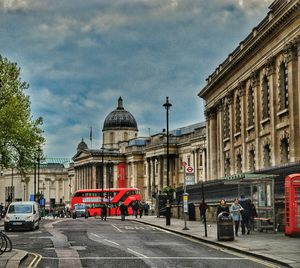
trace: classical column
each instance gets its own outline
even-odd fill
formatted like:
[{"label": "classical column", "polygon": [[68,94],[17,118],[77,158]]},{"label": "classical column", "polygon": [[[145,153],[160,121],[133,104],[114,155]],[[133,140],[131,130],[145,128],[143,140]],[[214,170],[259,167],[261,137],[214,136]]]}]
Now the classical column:
[{"label": "classical column", "polygon": [[286,54],[288,74],[288,99],[289,107],[288,105],[289,112],[290,126],[289,149],[289,156],[291,162],[300,161],[300,150],[299,133],[300,135],[299,126],[299,120],[300,122],[299,113],[299,92],[299,86],[298,81],[299,77],[298,60],[298,45],[292,43],[287,47],[285,52]]},{"label": "classical column", "polygon": [[[246,89],[246,85],[245,81],[239,83],[239,91],[241,107],[241,145],[242,151],[241,155],[243,159],[242,160],[242,164],[246,157],[246,143],[247,129],[246,131],[247,125],[247,121],[246,117],[247,111],[247,104],[245,95]],[[238,173],[237,172],[236,167],[236,156],[234,153],[234,160],[235,158],[234,165],[234,170],[235,170],[234,174]],[[242,172],[246,169],[244,168],[246,167],[242,166]]]},{"label": "classical column", "polygon": [[260,100],[259,87],[259,72],[260,71],[256,70],[251,73],[251,84],[253,89],[254,95],[254,113],[255,137],[255,168],[256,170],[260,168],[261,160],[261,153],[262,149],[260,146],[260,140],[259,136],[260,128],[261,115],[259,107],[261,102]]},{"label": "classical column", "polygon": [[276,103],[278,88],[277,90],[276,77],[276,65],[275,57],[270,57],[267,61],[265,65],[266,71],[267,77],[268,75],[269,87],[269,94],[270,98],[269,102],[270,108],[269,106],[270,112],[270,124],[271,144],[270,142],[271,150],[271,165],[273,166],[277,165],[276,160],[276,153],[278,153],[280,149],[279,148],[279,142],[278,144],[279,139],[276,138],[276,133],[277,117],[276,113],[277,101]]},{"label": "classical column", "polygon": [[152,175],[151,180],[152,178],[151,189],[152,193],[155,193],[155,158],[153,158],[155,157],[151,158],[151,171]]},{"label": "classical column", "polygon": [[164,160],[162,156],[161,156],[159,157],[158,158],[158,170],[159,168],[158,173],[158,191],[161,191],[163,187],[163,174]]},{"label": "classical column", "polygon": [[210,180],[215,179],[217,178],[216,171],[218,167],[216,166],[217,162],[217,150],[216,152],[217,146],[216,147],[217,137],[217,130],[216,113],[215,108],[210,108],[206,110],[207,126],[208,147],[209,160],[208,165],[208,179]]},{"label": "classical column", "polygon": [[147,177],[148,175],[147,182],[147,187],[148,199],[152,198],[151,197],[152,192],[151,185],[151,167],[150,158],[147,158],[147,163],[146,161],[147,169]]},{"label": "classical column", "polygon": [[[94,163],[92,166],[92,188],[96,189],[97,188],[96,186],[98,183],[97,179],[98,180],[96,173],[97,174],[96,170],[96,166]],[[99,184],[98,187],[99,189]]]}]

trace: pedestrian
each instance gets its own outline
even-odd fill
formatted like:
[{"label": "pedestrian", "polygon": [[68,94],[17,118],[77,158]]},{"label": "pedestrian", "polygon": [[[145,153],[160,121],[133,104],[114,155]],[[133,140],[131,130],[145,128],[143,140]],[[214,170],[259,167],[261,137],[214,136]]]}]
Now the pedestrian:
[{"label": "pedestrian", "polygon": [[102,220],[106,221],[107,217],[107,207],[105,203],[104,202],[101,206],[101,220],[104,221]]},{"label": "pedestrian", "polygon": [[227,212],[229,215],[229,208],[225,200],[223,199],[221,200],[220,201],[220,202],[217,208],[217,218],[219,214],[223,212]]},{"label": "pedestrian", "polygon": [[240,213],[243,209],[239,202],[238,198],[235,198],[233,203],[230,208],[230,212],[232,216],[232,218],[235,224],[235,235],[238,236],[238,232],[239,226],[241,219],[241,213]]},{"label": "pedestrian", "polygon": [[120,208],[121,220],[121,221],[125,221],[125,217],[127,214],[127,206],[122,202],[119,208]]},{"label": "pedestrian", "polygon": [[146,203],[145,202],[144,211],[145,216],[148,216],[149,212],[149,205],[150,204]]},{"label": "pedestrian", "polygon": [[243,209],[241,212],[241,217],[242,215],[241,222],[242,234],[245,234],[247,228],[247,233],[249,236],[250,232],[250,224],[251,210],[251,205],[248,199],[246,199],[244,195],[241,195],[239,202]]},{"label": "pedestrian", "polygon": [[203,202],[205,203],[202,202],[199,206],[200,214],[200,219],[203,224],[206,215],[206,211],[208,208],[208,207],[207,203]]},{"label": "pedestrian", "polygon": [[250,219],[250,229],[254,230],[254,226],[255,218],[259,217],[258,216],[255,205],[254,205],[250,199],[249,198],[250,208],[251,206]]},{"label": "pedestrian", "polygon": [[3,212],[3,207],[4,209],[3,204],[2,202],[0,205],[0,219],[1,221],[3,214],[2,216]]},{"label": "pedestrian", "polygon": [[133,213],[133,215],[137,218],[138,215],[139,205],[138,201],[135,201],[132,207]]},{"label": "pedestrian", "polygon": [[144,210],[144,203],[142,202],[139,203],[139,209],[138,207],[139,213],[140,218],[142,218]]}]

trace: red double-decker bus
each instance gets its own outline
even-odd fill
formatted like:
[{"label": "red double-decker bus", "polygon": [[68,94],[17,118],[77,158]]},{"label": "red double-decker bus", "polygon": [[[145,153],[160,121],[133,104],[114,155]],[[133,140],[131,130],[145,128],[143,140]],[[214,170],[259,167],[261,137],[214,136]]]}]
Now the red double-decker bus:
[{"label": "red double-decker bus", "polygon": [[132,212],[131,204],[136,201],[140,201],[141,197],[140,192],[138,188],[112,188],[110,189],[104,189],[102,193],[102,189],[91,189],[77,190],[74,194],[71,200],[71,213],[74,209],[75,204],[82,204],[86,206],[88,211],[88,216],[99,216],[101,212],[101,203],[105,203],[108,207],[107,214],[114,215],[120,215],[120,211],[118,208],[122,201],[128,207],[128,212],[131,216]]}]

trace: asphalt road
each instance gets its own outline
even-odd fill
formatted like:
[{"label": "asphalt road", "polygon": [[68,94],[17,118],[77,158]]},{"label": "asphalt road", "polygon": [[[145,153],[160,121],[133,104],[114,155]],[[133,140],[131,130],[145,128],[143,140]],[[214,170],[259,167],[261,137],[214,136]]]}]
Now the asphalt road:
[{"label": "asphalt road", "polygon": [[[39,230],[32,232],[9,232],[8,234],[12,239],[14,247],[18,249],[23,249],[35,254],[22,265],[23,267],[28,266],[32,259],[39,260],[37,267],[56,267],[63,268],[70,267],[74,268],[87,267],[120,267],[124,268],[129,267],[152,267],[223,267],[265,267],[270,265],[264,262],[238,254],[233,253],[216,247],[206,245],[200,242],[182,237],[157,228],[128,221],[123,222],[116,220],[109,220],[105,222],[95,218],[85,219],[71,219],[43,220]],[[271,265],[268,267],[275,267]]]}]

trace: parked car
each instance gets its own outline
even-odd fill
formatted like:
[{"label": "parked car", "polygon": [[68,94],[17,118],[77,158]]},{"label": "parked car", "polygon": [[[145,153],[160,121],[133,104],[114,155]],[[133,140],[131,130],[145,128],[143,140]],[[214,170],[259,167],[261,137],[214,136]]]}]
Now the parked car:
[{"label": "parked car", "polygon": [[35,202],[31,201],[27,201],[29,202],[12,202],[9,206],[6,213],[4,220],[4,228],[7,232],[11,230],[20,229],[28,229],[33,231],[34,230],[39,228],[39,223],[41,218],[40,215],[40,211],[39,204]]},{"label": "parked car", "polygon": [[89,217],[88,206],[84,204],[75,204],[74,207],[71,212],[72,214],[72,218],[74,219],[78,217],[83,217],[87,218]]}]

